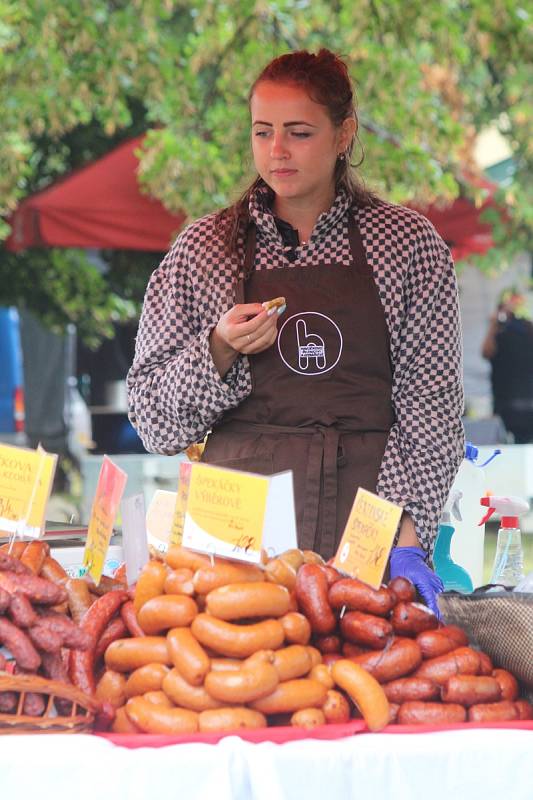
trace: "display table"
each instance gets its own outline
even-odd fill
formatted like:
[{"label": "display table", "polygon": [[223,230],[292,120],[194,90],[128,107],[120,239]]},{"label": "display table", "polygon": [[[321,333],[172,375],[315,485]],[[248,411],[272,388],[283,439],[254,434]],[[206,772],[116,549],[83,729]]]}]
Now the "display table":
[{"label": "display table", "polygon": [[215,745],[194,743],[177,744],[159,748],[124,748],[98,736],[78,735],[1,736],[0,741],[0,784],[2,797],[47,800],[110,798],[114,800],[173,800],[300,800],[327,800],[357,798],[368,800],[427,800],[451,800],[457,798],[531,800],[533,793],[531,758],[533,751],[533,730],[530,723],[518,723],[506,729],[476,728],[428,733],[362,733],[335,740],[304,739],[283,744],[246,742],[236,736],[228,736]]}]

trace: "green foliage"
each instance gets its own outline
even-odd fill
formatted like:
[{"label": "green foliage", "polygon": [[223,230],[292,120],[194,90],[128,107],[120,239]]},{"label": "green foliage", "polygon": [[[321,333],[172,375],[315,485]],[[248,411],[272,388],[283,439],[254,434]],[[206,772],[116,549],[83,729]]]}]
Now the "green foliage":
[{"label": "green foliage", "polygon": [[[141,153],[140,177],[144,190],[159,198],[171,210],[186,209],[192,218],[230,202],[253,174],[249,150],[247,91],[260,69],[272,56],[296,48],[329,47],[345,56],[357,86],[361,125],[360,136],[366,156],[361,172],[367,183],[393,200],[425,202],[457,196],[462,169],[470,163],[475,132],[495,122],[509,142],[517,168],[512,182],[504,191],[509,215],[496,221],[497,248],[488,258],[503,264],[516,250],[527,248],[532,216],[531,167],[533,156],[528,127],[533,79],[531,64],[531,7],[519,0],[327,0],[79,0],[0,0],[0,106],[3,110],[3,132],[0,142],[0,216],[5,218],[21,198],[84,161],[98,156],[124,137],[152,128]],[[73,257],[43,253],[35,259],[26,256],[28,284],[23,295],[34,297],[41,282],[29,278],[48,257],[57,272],[59,298],[62,270],[66,286]],[[126,292],[134,274],[145,276],[147,265],[130,256],[122,285]],[[97,284],[78,285],[79,291],[94,291]],[[8,234],[6,223],[0,223],[0,239]],[[3,283],[0,296],[2,303],[8,288]]]}]

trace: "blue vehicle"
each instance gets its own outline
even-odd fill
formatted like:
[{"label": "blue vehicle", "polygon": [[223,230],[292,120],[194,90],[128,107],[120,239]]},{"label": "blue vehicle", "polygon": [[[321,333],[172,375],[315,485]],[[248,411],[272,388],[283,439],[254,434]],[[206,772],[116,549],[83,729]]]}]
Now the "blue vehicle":
[{"label": "blue vehicle", "polygon": [[19,317],[17,310],[13,308],[0,307],[0,441],[12,444],[25,445],[25,422],[23,365]]}]

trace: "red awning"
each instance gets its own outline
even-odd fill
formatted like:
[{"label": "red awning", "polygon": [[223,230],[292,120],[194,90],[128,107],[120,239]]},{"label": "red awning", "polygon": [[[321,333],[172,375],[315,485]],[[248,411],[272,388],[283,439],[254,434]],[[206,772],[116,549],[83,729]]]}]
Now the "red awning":
[{"label": "red awning", "polygon": [[185,215],[169,213],[160,202],[141,193],[137,179],[138,160],[134,153],[141,146],[143,135],[123,143],[101,158],[21,202],[9,221],[12,227],[11,237],[6,241],[7,250],[18,251],[33,247],[63,247],[129,249],[149,251],[166,251],[184,222]]},{"label": "red awning", "polygon": [[[138,160],[134,153],[141,145],[144,136],[139,136],[120,145],[103,157],[21,202],[9,221],[14,230],[6,243],[7,250],[18,251],[31,247],[67,247],[127,249],[151,251],[166,251],[185,220],[185,215],[171,215],[161,203],[141,193],[137,179]],[[479,209],[466,198],[459,198],[446,208],[431,206],[418,209],[431,220],[444,240],[448,243],[456,260],[467,257],[472,252],[483,253],[493,245],[490,226],[480,222],[480,214],[489,205],[493,205],[492,196],[495,186],[483,180],[482,184],[488,191],[488,197]]]}]

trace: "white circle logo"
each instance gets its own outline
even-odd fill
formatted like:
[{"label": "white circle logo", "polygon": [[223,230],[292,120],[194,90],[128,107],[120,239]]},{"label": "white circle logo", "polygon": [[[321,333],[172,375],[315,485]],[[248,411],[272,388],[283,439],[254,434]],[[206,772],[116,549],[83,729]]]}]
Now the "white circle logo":
[{"label": "white circle logo", "polygon": [[303,375],[320,375],[333,369],[339,361],[343,347],[343,339],[341,331],[334,321],[320,312],[301,312],[286,319],[279,332],[277,343],[281,358],[287,367],[294,372]]}]

